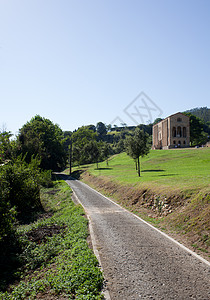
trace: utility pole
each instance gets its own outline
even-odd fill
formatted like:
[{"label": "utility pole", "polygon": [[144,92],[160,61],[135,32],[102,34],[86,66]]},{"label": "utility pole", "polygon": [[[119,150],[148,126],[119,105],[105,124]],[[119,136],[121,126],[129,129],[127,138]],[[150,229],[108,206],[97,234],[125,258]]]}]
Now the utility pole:
[{"label": "utility pole", "polygon": [[69,175],[73,174],[72,173],[72,139],[70,139],[69,154]]}]

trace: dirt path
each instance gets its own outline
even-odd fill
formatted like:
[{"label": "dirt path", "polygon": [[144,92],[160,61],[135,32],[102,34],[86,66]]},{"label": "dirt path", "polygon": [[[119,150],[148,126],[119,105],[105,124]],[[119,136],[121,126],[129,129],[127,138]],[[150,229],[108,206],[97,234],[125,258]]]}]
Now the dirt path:
[{"label": "dirt path", "polygon": [[210,264],[203,262],[187,251],[129,212],[110,201],[106,198],[83,183],[76,180],[67,180],[67,181],[83,206],[90,218],[100,257],[104,273],[111,299],[127,300],[134,299],[180,299],[184,300],[189,299],[210,299]]}]

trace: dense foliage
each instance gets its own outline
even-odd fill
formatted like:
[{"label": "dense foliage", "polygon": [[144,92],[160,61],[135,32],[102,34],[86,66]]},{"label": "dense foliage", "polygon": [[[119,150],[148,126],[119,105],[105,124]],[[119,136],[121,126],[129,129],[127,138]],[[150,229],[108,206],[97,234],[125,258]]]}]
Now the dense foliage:
[{"label": "dense foliage", "polygon": [[12,136],[10,132],[2,131],[4,132],[0,132],[0,164],[5,162],[5,161],[11,157],[11,148],[10,137]]},{"label": "dense foliage", "polygon": [[[201,119],[190,113],[184,113],[190,117],[190,140],[191,146],[201,145],[205,145],[209,138],[208,137],[208,132],[205,132],[205,125],[203,121]],[[210,130],[210,127],[209,128]]]},{"label": "dense foliage", "polygon": [[38,160],[34,159],[28,164],[20,157],[16,159],[8,162],[8,163],[1,167],[0,172],[0,182],[3,183],[3,189],[5,192],[7,201],[9,202],[11,207],[15,207],[18,212],[22,215],[33,210],[41,207],[39,188],[38,178],[39,178]]},{"label": "dense foliage", "polygon": [[[132,126],[126,127],[126,123],[124,127],[116,127],[112,128],[111,125],[106,125],[102,122],[98,122],[96,126],[92,125],[83,126],[79,128],[72,133],[68,131],[64,131],[65,141],[65,149],[68,154],[70,154],[70,145],[72,145],[72,160],[74,165],[79,165],[91,163],[97,163],[101,161],[106,160],[108,165],[108,159],[111,155],[120,153],[125,151],[125,142],[126,137],[133,135],[134,131],[136,127]],[[142,124],[138,126],[138,127],[151,136],[152,132],[152,124],[146,125]],[[151,143],[151,137],[150,139],[150,145]]]},{"label": "dense foliage", "polygon": [[191,114],[196,116],[201,119],[204,123],[210,122],[210,109],[206,107],[202,107],[200,108],[196,108],[185,111],[188,113],[192,113]]},{"label": "dense foliage", "polygon": [[50,120],[37,115],[28,122],[20,129],[19,136],[19,153],[26,155],[26,160],[30,161],[33,155],[37,155],[41,158],[40,167],[44,169],[59,170],[65,167],[66,163],[66,153],[64,150],[64,136],[62,131],[58,125],[52,123]]},{"label": "dense foliage", "polygon": [[17,227],[20,222],[23,223],[28,222],[43,210],[40,198],[40,183],[49,185],[51,178],[51,174],[45,172],[41,172],[38,167],[40,161],[34,158],[29,164],[25,162],[24,158],[19,157],[17,158],[12,158],[0,167],[0,248],[1,252],[0,259],[0,286],[1,286],[7,283],[8,279],[16,278],[16,274],[12,270],[19,267],[20,261],[20,254],[22,247],[20,240],[17,233]]}]

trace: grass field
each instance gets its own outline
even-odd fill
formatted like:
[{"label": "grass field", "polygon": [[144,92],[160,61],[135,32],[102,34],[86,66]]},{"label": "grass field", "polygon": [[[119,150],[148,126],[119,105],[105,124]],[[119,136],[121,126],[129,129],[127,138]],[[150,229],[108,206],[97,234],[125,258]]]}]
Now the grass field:
[{"label": "grass field", "polygon": [[113,180],[122,183],[136,185],[164,186],[170,189],[193,189],[191,190],[209,188],[210,182],[210,148],[200,148],[198,149],[187,149],[165,150],[151,150],[149,154],[141,159],[141,177],[139,178],[135,170],[135,163],[126,153],[122,153],[111,158],[109,162],[109,166],[107,167],[106,162],[100,163],[98,171],[96,165],[92,165],[88,168],[90,173],[95,176],[107,176]]}]

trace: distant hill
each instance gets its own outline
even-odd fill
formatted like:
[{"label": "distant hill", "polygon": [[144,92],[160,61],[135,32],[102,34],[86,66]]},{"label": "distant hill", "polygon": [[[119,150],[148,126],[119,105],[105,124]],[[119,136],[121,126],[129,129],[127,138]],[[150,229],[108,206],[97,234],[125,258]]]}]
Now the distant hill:
[{"label": "distant hill", "polygon": [[204,107],[200,107],[202,108],[194,108],[186,111],[184,112],[190,113],[198,117],[204,121],[204,123],[210,122],[210,108]]}]

